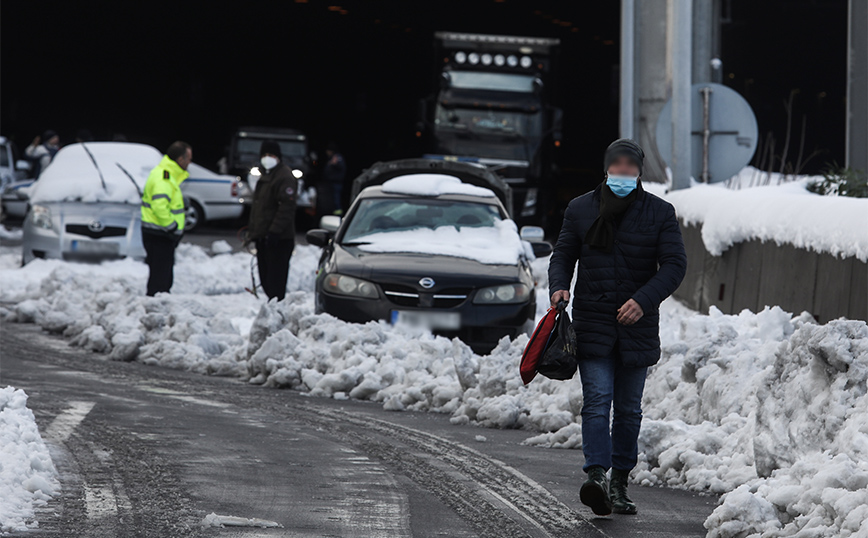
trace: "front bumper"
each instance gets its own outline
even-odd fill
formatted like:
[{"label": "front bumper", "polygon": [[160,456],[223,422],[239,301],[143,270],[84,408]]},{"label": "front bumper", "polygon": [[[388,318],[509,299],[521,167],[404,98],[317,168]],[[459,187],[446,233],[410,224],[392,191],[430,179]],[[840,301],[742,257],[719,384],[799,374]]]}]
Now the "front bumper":
[{"label": "front bumper", "polygon": [[473,304],[470,297],[458,306],[443,309],[400,306],[382,295],[377,299],[366,299],[335,295],[325,292],[318,288],[316,295],[316,307],[318,312],[325,312],[345,321],[360,323],[379,320],[391,321],[393,311],[437,312],[452,312],[460,314],[461,324],[458,330],[435,330],[434,333],[448,337],[457,337],[470,346],[477,352],[488,353],[503,336],[514,337],[531,329],[535,311],[535,297],[533,293],[527,303],[501,305]]}]

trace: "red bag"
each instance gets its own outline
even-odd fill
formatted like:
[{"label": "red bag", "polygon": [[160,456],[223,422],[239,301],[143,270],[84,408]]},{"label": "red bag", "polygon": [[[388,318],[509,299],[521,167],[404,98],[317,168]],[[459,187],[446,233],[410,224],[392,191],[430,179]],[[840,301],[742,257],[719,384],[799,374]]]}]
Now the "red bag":
[{"label": "red bag", "polygon": [[551,336],[555,329],[558,312],[557,308],[552,306],[541,320],[530,338],[524,351],[520,364],[520,372],[523,383],[527,384],[537,375],[537,366],[544,354]]}]

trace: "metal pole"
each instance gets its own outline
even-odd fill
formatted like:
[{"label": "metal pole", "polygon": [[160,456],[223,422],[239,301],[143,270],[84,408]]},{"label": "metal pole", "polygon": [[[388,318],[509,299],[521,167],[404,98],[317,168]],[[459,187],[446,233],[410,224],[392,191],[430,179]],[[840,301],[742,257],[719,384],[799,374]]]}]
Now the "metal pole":
[{"label": "metal pole", "polygon": [[634,62],[635,44],[635,0],[621,0],[621,7],[620,93],[620,137],[625,138],[634,138],[634,82],[635,66]]},{"label": "metal pole", "polygon": [[672,189],[675,190],[690,187],[691,169],[691,73],[692,57],[691,53],[692,15],[692,0],[670,0],[670,6],[673,10],[672,41],[671,53],[672,79],[672,171],[673,178]]},{"label": "metal pole", "polygon": [[709,142],[711,133],[710,126],[710,96],[713,91],[711,87],[705,87],[700,90],[703,100],[703,153],[702,157],[703,161],[701,178],[703,183],[709,183],[710,178],[709,171]]}]

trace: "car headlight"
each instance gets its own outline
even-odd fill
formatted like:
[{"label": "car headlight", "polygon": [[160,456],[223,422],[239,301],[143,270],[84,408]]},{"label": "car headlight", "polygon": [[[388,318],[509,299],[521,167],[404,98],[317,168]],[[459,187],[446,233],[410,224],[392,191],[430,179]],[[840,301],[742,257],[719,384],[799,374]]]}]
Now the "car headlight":
[{"label": "car headlight", "polygon": [[375,284],[364,280],[348,276],[333,273],[326,276],[324,283],[324,290],[333,294],[365,298],[378,298],[379,294]]},{"label": "car headlight", "polygon": [[50,208],[45,206],[35,205],[31,207],[31,218],[34,225],[40,228],[51,230],[53,227]]},{"label": "car headlight", "polygon": [[304,173],[301,169],[293,169],[292,171],[292,175],[297,179],[301,179],[303,177]]},{"label": "car headlight", "polygon": [[249,175],[254,176],[261,176],[261,170],[257,167],[255,166],[251,168],[249,172]]},{"label": "car headlight", "polygon": [[482,288],[476,294],[473,300],[473,304],[516,304],[525,302],[529,300],[530,290],[527,285],[520,283],[511,284]]}]

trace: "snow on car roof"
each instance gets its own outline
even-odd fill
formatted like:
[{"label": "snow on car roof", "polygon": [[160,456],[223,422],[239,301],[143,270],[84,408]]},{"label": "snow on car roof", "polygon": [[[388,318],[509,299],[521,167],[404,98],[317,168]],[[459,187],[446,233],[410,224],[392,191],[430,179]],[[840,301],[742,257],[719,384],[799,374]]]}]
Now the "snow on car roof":
[{"label": "snow on car roof", "polygon": [[482,197],[495,197],[495,193],[489,189],[464,183],[457,177],[445,174],[421,174],[410,174],[393,178],[383,183],[381,192],[395,194],[402,194],[420,196],[436,196],[454,194],[468,195]]},{"label": "snow on car roof", "polygon": [[[73,144],[62,148],[41,175],[31,191],[31,202],[36,203],[71,201],[94,202],[115,202],[136,204],[140,203],[139,191],[121,167],[133,177],[139,189],[143,188],[149,173],[159,162],[162,157],[161,153],[154,148],[143,144],[116,142],[91,142],[84,144]],[[104,189],[100,176],[100,171],[105,182]],[[95,164],[87,150],[92,154]]]},{"label": "snow on car roof", "polygon": [[187,170],[190,175],[190,179],[215,179],[228,180],[226,179],[234,180],[235,176],[220,174],[214,172],[202,166],[195,163],[190,163]]}]

